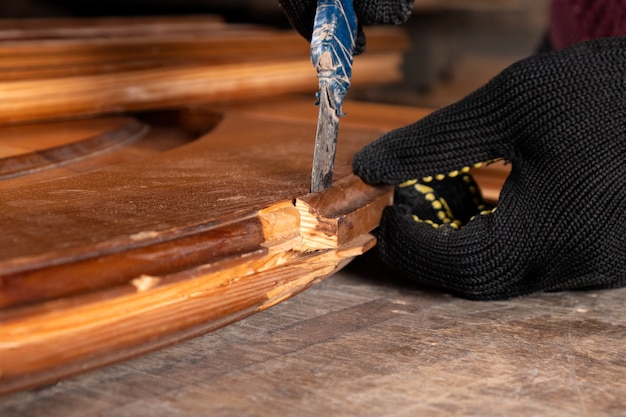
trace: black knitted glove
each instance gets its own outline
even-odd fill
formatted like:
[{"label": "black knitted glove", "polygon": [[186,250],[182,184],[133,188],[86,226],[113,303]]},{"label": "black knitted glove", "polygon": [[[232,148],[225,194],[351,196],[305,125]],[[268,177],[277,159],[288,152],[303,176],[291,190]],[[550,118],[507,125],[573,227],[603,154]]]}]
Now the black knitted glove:
[{"label": "black knitted glove", "polygon": [[[413,124],[388,133],[359,152],[354,159],[354,172],[369,183],[406,184],[399,189],[395,205],[386,209],[377,233],[379,250],[384,261],[418,282],[453,292],[471,299],[499,299],[541,291],[616,287],[626,285],[626,38],[607,38],[588,42],[564,50],[534,56],[514,64],[483,87],[454,105],[444,108]],[[512,163],[512,171],[503,188],[495,210],[484,207],[466,174],[472,164],[501,158]],[[406,180],[428,177],[414,185]],[[469,221],[468,212],[476,216]]]},{"label": "black knitted glove", "polygon": [[[377,24],[388,25],[400,24],[407,20],[412,10],[413,0],[354,0],[353,4],[358,21],[358,34],[355,47],[355,54],[362,53],[365,49],[365,36],[362,29],[363,25],[373,25]],[[309,41],[311,40],[313,25],[317,4],[317,0],[279,0],[279,3],[286,14],[292,26],[304,37]]]}]

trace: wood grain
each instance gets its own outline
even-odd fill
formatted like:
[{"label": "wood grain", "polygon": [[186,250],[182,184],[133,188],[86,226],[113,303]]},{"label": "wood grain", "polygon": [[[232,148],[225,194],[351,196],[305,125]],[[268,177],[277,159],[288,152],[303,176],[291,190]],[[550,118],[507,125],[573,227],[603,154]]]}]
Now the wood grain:
[{"label": "wood grain", "polygon": [[69,177],[88,172],[100,170],[123,163],[128,163],[151,157],[161,152],[181,146],[198,138],[203,132],[207,132],[221,119],[217,113],[204,112],[196,123],[166,121],[169,115],[181,115],[175,112],[156,112],[148,114],[137,114],[133,118],[114,116],[30,124],[23,124],[0,127],[1,138],[0,143],[0,166],[7,162],[3,159],[25,154],[43,152],[51,148],[56,148],[63,153],[74,154],[75,150],[67,152],[60,149],[64,146],[72,147],[75,143],[90,142],[91,138],[106,137],[130,121],[149,127],[146,132],[116,146],[102,147],[97,149],[88,147],[80,158],[69,158],[70,163],[56,163],[52,161],[38,171],[31,171],[26,175],[14,177],[9,180],[0,181],[0,191],[64,177]]},{"label": "wood grain", "polygon": [[[359,112],[351,112],[350,107],[354,102],[348,101],[346,105],[348,116],[341,120],[340,124],[357,128],[381,129],[387,131],[410,124],[429,114],[434,110],[386,104],[383,111],[378,103],[358,102]],[[499,160],[478,168],[472,168],[472,175],[479,186],[484,199],[491,204],[496,204],[502,187],[511,170],[511,165]],[[241,103],[236,104],[238,111],[245,112],[248,107],[258,115],[262,115],[270,120],[279,114],[290,120],[297,121],[306,121],[310,116],[310,106],[306,101],[290,102],[279,98],[266,100],[265,106],[260,109],[251,104]]]},{"label": "wood grain", "polygon": [[[374,240],[367,232],[375,227],[383,207],[390,202],[390,190],[368,187],[351,175],[351,159],[354,152],[383,133],[386,128],[359,127],[358,120],[371,121],[388,114],[394,123],[407,124],[424,115],[425,111],[349,102],[345,106],[354,121],[341,125],[334,186],[324,194],[308,195],[316,110],[309,99],[293,99],[272,108],[271,102],[255,106],[229,107],[216,119],[216,110],[200,108],[140,116],[156,132],[170,124],[180,130],[205,134],[176,148],[140,159],[86,172],[74,171],[55,179],[22,183],[19,178],[5,180],[0,208],[4,214],[0,222],[0,279],[3,308],[0,312],[0,391],[5,393],[37,385],[153,350],[183,339],[210,331],[283,301],[342,268],[351,259],[372,247]],[[306,212],[330,225],[321,241],[301,219]]]},{"label": "wood grain", "polygon": [[358,237],[371,231],[379,225],[383,208],[393,203],[393,187],[376,187],[365,184],[357,176],[349,176],[334,183],[332,187],[324,191],[307,195],[296,199],[295,205],[300,214],[300,222],[305,248],[322,249],[342,246]]},{"label": "wood grain", "polygon": [[[56,146],[42,147],[42,140],[50,141],[50,137],[41,135],[36,140],[38,148],[29,152],[25,149],[28,145],[26,136],[8,138],[2,133],[10,133],[23,132],[28,129],[0,128],[0,134],[3,138],[1,147],[5,149],[13,149],[13,152],[4,152],[4,156],[0,160],[0,181],[6,179],[29,174],[38,171],[71,163],[71,162],[103,152],[108,152],[115,148],[124,146],[138,140],[147,133],[148,127],[135,120],[128,118],[119,121],[113,125],[111,129],[99,134],[67,143],[69,138],[63,135],[57,135],[60,139],[64,137],[64,142]],[[84,124],[84,120],[79,122],[70,122],[65,125],[69,130],[76,130],[76,124]],[[39,128],[40,133],[46,128]],[[114,123],[113,119],[106,122]],[[11,148],[12,141],[15,145]],[[89,121],[91,125],[94,121]]]},{"label": "wood grain", "polygon": [[[246,64],[228,64],[216,66],[188,65],[183,67],[161,68],[105,74],[0,83],[0,94],[5,98],[0,104],[0,123],[10,123],[82,115],[92,115],[125,111],[167,108],[194,103],[269,97],[292,92],[315,91],[317,82],[311,76],[311,66],[308,61],[299,59]],[[397,68],[401,58],[396,54],[382,54],[377,56],[364,57],[354,64],[355,74],[352,84],[356,86],[379,82],[391,82],[400,78]]]},{"label": "wood grain", "polygon": [[[241,112],[230,109],[224,112],[217,126],[182,146],[141,159],[88,172],[12,186],[19,178],[5,180],[1,205],[0,266],[1,295],[0,325],[0,393],[17,390],[142,353],[214,329],[275,304],[299,292],[343,267],[349,260],[373,246],[374,238],[368,234],[385,204],[389,203],[389,191],[366,186],[351,175],[351,154],[381,134],[381,130],[346,127],[340,133],[333,195],[339,191],[346,204],[342,207],[322,195],[307,197],[315,126],[315,105],[299,106],[299,98],[292,103],[312,114],[296,122],[289,115],[282,123],[277,112],[268,118],[262,109],[257,115],[249,106]],[[307,229],[302,227],[300,212],[293,203],[297,196],[327,217],[339,216],[338,240],[328,246],[307,247]],[[142,123],[173,123],[173,128],[196,132],[215,126],[215,110],[196,109],[141,115]],[[355,113],[385,111],[384,107],[349,105]]]},{"label": "wood grain", "polygon": [[[289,261],[289,254],[265,254],[256,257],[248,256],[245,262],[215,273],[203,273],[192,270],[166,278],[141,275],[133,281],[136,291],[131,294],[110,296],[99,302],[78,302],[73,306],[33,316],[24,314],[3,320],[0,347],[2,351],[2,392],[37,384],[149,351],[176,341],[219,328],[228,323],[269,307],[303,290],[341,267],[341,260],[359,255],[372,246],[372,237],[368,240],[355,242],[341,250],[303,256]],[[141,287],[142,280],[153,282]]]},{"label": "wood grain", "polygon": [[65,39],[74,39],[115,37],[162,35],[164,33],[200,33],[236,30],[236,25],[226,25],[218,15],[193,15],[189,16],[156,16],[134,17],[53,18],[34,18],[0,19],[0,40],[5,41]]},{"label": "wood grain", "polygon": [[[201,17],[180,18],[169,21],[105,19],[89,28],[90,19],[76,23],[59,20],[51,29],[38,29],[34,20],[20,25],[17,20],[0,24],[0,93],[4,98],[0,104],[0,123],[11,123],[73,116],[176,107],[194,102],[213,103],[266,97],[295,92],[316,92],[317,85],[307,42],[293,31],[282,31],[254,26],[217,24],[208,19],[204,23]],[[393,28],[374,28],[368,34],[368,54],[356,58],[353,82],[356,86],[396,81],[401,78],[400,69],[401,54],[408,46],[408,39],[401,30]]]},{"label": "wood grain", "polygon": [[549,417],[620,416],[624,409],[626,364],[623,343],[626,336],[625,289],[538,294],[528,297],[492,302],[469,301],[422,289],[381,266],[370,253],[358,258],[332,277],[271,308],[213,332],[140,357],[33,390],[0,397],[0,414],[4,417],[43,416],[53,417],[114,416],[180,417],[194,415],[218,415],[223,417],[294,415],[310,417],[329,415],[364,416],[393,416],[397,415],[515,417],[538,415]]},{"label": "wood grain", "polygon": [[[291,31],[281,31],[258,27],[236,26],[200,33],[192,31],[182,32],[133,33],[119,36],[109,36],[105,34],[92,38],[46,39],[0,42],[0,73],[14,80],[33,78],[29,71],[36,69],[42,75],[47,68],[53,74],[63,74],[56,69],[63,68],[68,75],[79,75],[84,71],[90,72],[99,67],[104,72],[121,71],[125,66],[142,64],[147,68],[151,66],[180,65],[198,62],[208,65],[249,62],[270,61],[295,58],[308,61],[308,44]],[[400,31],[387,28],[372,29],[371,37],[368,41],[368,54],[388,53],[401,51],[407,47],[407,42]]]}]

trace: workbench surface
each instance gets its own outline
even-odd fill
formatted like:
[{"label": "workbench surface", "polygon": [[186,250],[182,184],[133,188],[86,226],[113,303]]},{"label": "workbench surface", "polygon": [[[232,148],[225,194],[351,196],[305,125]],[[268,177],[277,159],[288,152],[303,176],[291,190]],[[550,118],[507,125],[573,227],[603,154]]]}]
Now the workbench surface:
[{"label": "workbench surface", "polygon": [[370,252],[334,276],[284,303],[217,331],[141,357],[66,380],[53,385],[0,398],[0,413],[3,417],[30,416],[297,416],[349,415],[358,416],[439,416],[460,415],[483,416],[614,416],[626,414],[626,289],[542,294],[507,301],[475,302],[421,289],[381,268]]}]

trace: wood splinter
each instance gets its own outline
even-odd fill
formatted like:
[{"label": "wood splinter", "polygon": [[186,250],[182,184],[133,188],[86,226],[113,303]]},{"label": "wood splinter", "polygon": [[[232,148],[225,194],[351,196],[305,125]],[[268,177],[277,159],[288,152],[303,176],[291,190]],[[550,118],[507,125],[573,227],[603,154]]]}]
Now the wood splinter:
[{"label": "wood splinter", "polygon": [[314,250],[336,248],[347,243],[356,238],[371,231],[379,224],[384,207],[392,204],[393,196],[393,187],[376,187],[365,184],[356,176],[352,175],[335,182],[332,187],[322,192],[309,194],[296,199],[295,205],[300,214],[300,227],[303,240],[302,250]]}]

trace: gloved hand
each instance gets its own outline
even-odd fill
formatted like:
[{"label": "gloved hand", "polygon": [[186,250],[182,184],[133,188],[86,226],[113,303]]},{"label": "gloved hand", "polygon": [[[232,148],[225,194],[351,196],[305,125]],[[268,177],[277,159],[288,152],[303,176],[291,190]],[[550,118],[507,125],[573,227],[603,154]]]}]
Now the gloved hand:
[{"label": "gloved hand", "polygon": [[[534,56],[513,64],[486,85],[457,103],[442,109],[413,124],[388,133],[356,154],[353,163],[355,173],[368,183],[404,184],[398,191],[395,204],[385,210],[381,224],[377,231],[378,247],[384,261],[418,282],[474,299],[500,299],[540,291],[614,287],[626,285],[626,38],[605,38],[584,43],[562,50]],[[501,192],[497,206],[493,211],[484,206],[466,173],[473,164],[502,158],[512,164],[512,171]],[[415,184],[405,181],[425,178]]]},{"label": "gloved hand", "polygon": [[[353,4],[358,21],[358,34],[355,47],[355,54],[359,54],[363,52],[365,48],[365,36],[362,29],[362,25],[369,25],[380,24],[389,25],[402,23],[407,20],[412,10],[413,0],[354,0]],[[311,40],[313,25],[317,4],[317,0],[279,0],[279,3],[285,12],[292,26],[304,37],[309,41]]]}]

